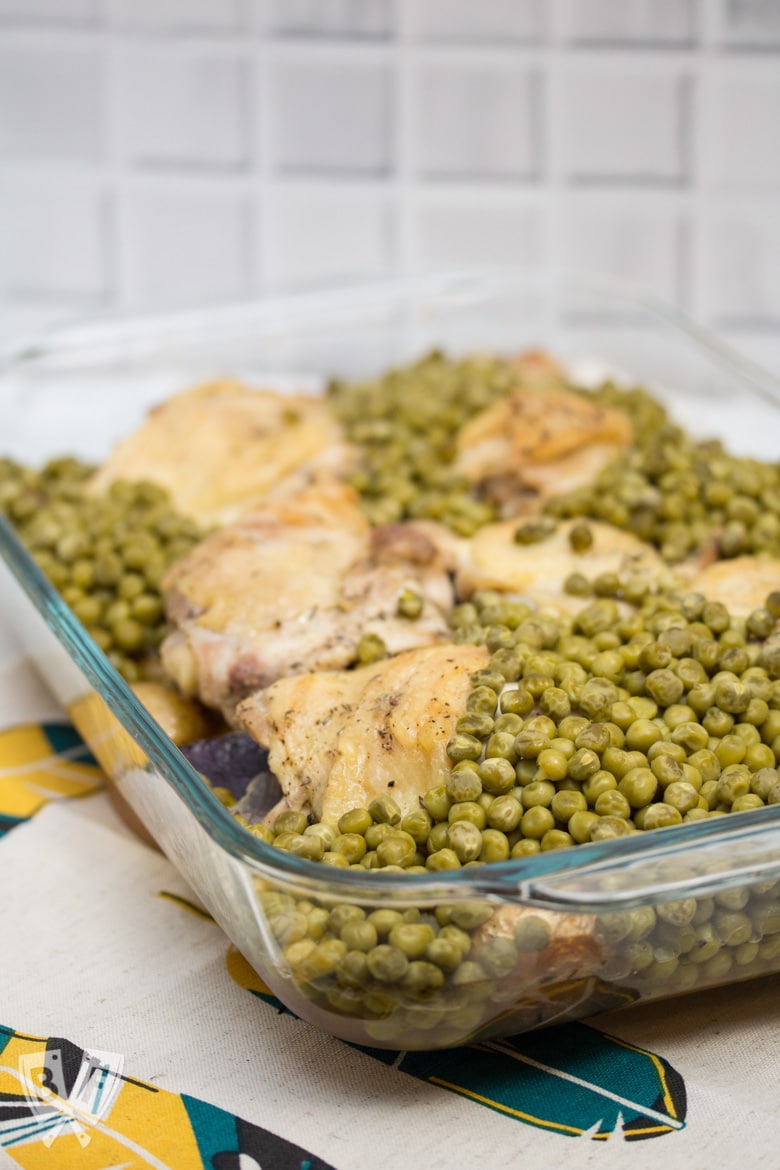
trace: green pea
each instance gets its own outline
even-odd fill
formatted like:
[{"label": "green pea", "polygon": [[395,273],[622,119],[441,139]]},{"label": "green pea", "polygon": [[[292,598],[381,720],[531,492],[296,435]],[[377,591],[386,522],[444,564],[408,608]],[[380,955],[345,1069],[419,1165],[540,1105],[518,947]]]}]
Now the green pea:
[{"label": "green pea", "polygon": [[395,865],[403,867],[413,863],[417,852],[417,846],[413,837],[409,834],[400,830],[396,830],[376,846],[377,855],[382,866]]},{"label": "green pea", "polygon": [[374,928],[380,938],[387,938],[394,927],[404,922],[402,912],[388,908],[381,908],[371,912],[367,916],[367,920]]},{"label": "green pea", "polygon": [[331,846],[331,852],[344,856],[351,865],[363,859],[367,851],[367,844],[364,836],[357,833],[338,834]]},{"label": "green pea", "polygon": [[436,823],[432,828],[426,843],[427,854],[431,854],[447,847],[449,825],[447,821]]},{"label": "green pea", "polygon": [[302,834],[308,825],[308,818],[304,812],[292,810],[279,812],[275,820],[273,826],[274,830],[277,834],[285,832],[296,834]]},{"label": "green pea", "polygon": [[576,843],[583,843],[591,840],[591,829],[600,819],[597,813],[590,811],[575,811],[569,819],[566,828]]},{"label": "green pea", "polygon": [[425,954],[427,960],[446,972],[451,972],[457,969],[464,957],[464,951],[455,941],[440,934],[431,941],[426,950]]},{"label": "green pea", "polygon": [[446,821],[452,802],[445,785],[440,785],[428,790],[422,797],[422,804],[435,823]]},{"label": "green pea", "polygon": [[718,706],[724,711],[730,714],[740,714],[746,711],[751,699],[748,686],[737,679],[724,679],[717,683],[715,691],[715,699]]},{"label": "green pea", "polygon": [[485,828],[487,822],[485,809],[475,802],[464,801],[453,804],[450,808],[448,815],[448,821],[450,825],[460,821],[467,821],[481,830]]},{"label": "green pea", "polygon": [[639,809],[651,803],[655,796],[658,786],[658,779],[650,768],[644,767],[630,769],[621,779],[618,786],[618,790],[626,799],[632,809]]},{"label": "green pea", "polygon": [[587,779],[582,787],[583,794],[586,798],[588,805],[592,807],[594,806],[599,796],[604,792],[617,789],[617,781],[614,775],[604,770],[600,770]]},{"label": "green pea", "polygon": [[523,810],[521,803],[513,794],[505,794],[497,797],[486,812],[487,824],[492,828],[505,833],[512,832],[519,825]]},{"label": "green pea", "polygon": [[515,714],[521,717],[528,715],[534,708],[534,699],[528,690],[523,687],[505,691],[501,696],[500,705],[502,714]]},{"label": "green pea", "polygon": [[672,805],[665,802],[657,802],[635,811],[634,822],[639,829],[648,830],[671,826],[682,822],[682,815],[679,810]]},{"label": "green pea", "polygon": [[569,758],[560,750],[551,747],[541,750],[536,759],[540,770],[544,777],[552,781],[564,780],[568,773]]},{"label": "green pea", "polygon": [[520,760],[537,759],[542,751],[549,747],[550,737],[536,730],[526,728],[515,737],[515,749],[517,756]]},{"label": "green pea", "polygon": [[669,669],[657,669],[648,674],[645,684],[648,693],[659,706],[668,707],[679,702],[684,690],[682,681]]},{"label": "green pea", "polygon": [[366,633],[361,636],[356,646],[355,655],[356,662],[358,666],[368,665],[379,661],[387,657],[387,647],[383,640],[376,634]]},{"label": "green pea", "polygon": [[395,946],[388,944],[379,944],[367,954],[367,966],[372,978],[381,983],[394,984],[400,982],[406,974],[409,964],[409,960],[402,950]]},{"label": "green pea", "polygon": [[567,774],[572,780],[585,781],[599,771],[602,765],[597,753],[587,748],[581,748],[567,761]]},{"label": "green pea", "polygon": [[628,820],[618,816],[607,815],[598,817],[596,821],[591,825],[590,834],[590,841],[595,842],[628,835],[631,831],[631,826]]},{"label": "green pea", "polygon": [[767,766],[755,771],[751,779],[750,789],[751,793],[758,795],[765,803],[768,799],[769,795],[780,779],[777,768],[771,766]]},{"label": "green pea", "polygon": [[556,792],[555,785],[548,780],[535,780],[523,787],[520,793],[520,801],[525,810],[536,806],[549,807]]},{"label": "green pea", "polygon": [[555,818],[549,808],[542,804],[537,804],[530,807],[524,812],[520,824],[521,830],[524,836],[541,841],[544,834],[555,827]]},{"label": "green pea", "polygon": [[550,923],[529,911],[522,911],[515,927],[515,944],[518,951],[530,952],[531,955],[544,950],[550,945],[552,934]]},{"label": "green pea", "polygon": [[409,963],[407,971],[402,980],[402,985],[407,994],[420,999],[427,1000],[444,985],[444,974],[438,966],[429,962],[420,960],[414,960]]},{"label": "green pea", "polygon": [[683,781],[679,781],[668,785],[664,792],[664,802],[677,809],[683,816],[693,809],[699,807],[699,793],[693,785]]},{"label": "green pea", "polygon": [[[576,741],[576,738],[583,729],[590,726],[590,722],[582,716],[571,715],[564,718],[560,723],[558,729],[560,737],[566,738],[571,741]],[[780,727],[778,727],[778,733],[780,733]]]},{"label": "green pea", "polygon": [[456,853],[451,849],[445,847],[429,854],[425,863],[427,869],[436,871],[460,868],[461,863]]},{"label": "green pea", "polygon": [[541,695],[539,705],[542,712],[557,720],[565,718],[571,712],[571,701],[565,690],[555,687],[547,687]]},{"label": "green pea", "polygon": [[630,750],[638,750],[646,753],[650,747],[661,739],[662,733],[656,724],[649,719],[638,718],[626,730],[626,744]]},{"label": "green pea", "polygon": [[491,716],[494,716],[498,705],[498,701],[496,691],[489,686],[481,685],[475,687],[468,697],[466,705],[468,711]]},{"label": "green pea", "polygon": [[702,725],[709,735],[719,738],[727,736],[730,732],[734,725],[734,720],[732,715],[716,706],[713,706],[707,711],[702,719]]},{"label": "green pea", "polygon": [[378,934],[375,926],[369,921],[365,919],[354,919],[346,922],[342,928],[340,934],[341,939],[351,951],[368,952],[376,946],[378,941]]},{"label": "green pea", "polygon": [[364,834],[372,823],[372,819],[371,815],[367,809],[359,808],[355,808],[346,812],[339,818],[338,825],[339,833],[345,835]]},{"label": "green pea", "polygon": [[606,725],[602,723],[588,723],[579,730],[574,741],[575,749],[586,749],[598,754],[602,753],[611,743],[610,733]]},{"label": "green pea", "polygon": [[388,937],[389,944],[402,952],[409,959],[419,959],[423,957],[435,937],[435,931],[431,925],[423,923],[400,923],[392,928]]},{"label": "green pea", "polygon": [[775,763],[775,755],[773,750],[768,745],[761,743],[749,745],[745,754],[744,762],[751,772],[758,772],[764,769],[769,769],[773,767]]},{"label": "green pea", "polygon": [[458,733],[449,740],[447,747],[447,754],[452,761],[468,760],[479,760],[483,752],[483,746],[481,742],[476,736],[462,733]]},{"label": "green pea", "polygon": [[563,823],[567,823],[575,813],[587,811],[587,799],[580,790],[562,791],[558,790],[553,797],[550,807],[556,820]]},{"label": "green pea", "polygon": [[393,833],[393,829],[391,825],[381,822],[379,823],[374,823],[365,831],[364,838],[368,851],[375,851],[380,843]]},{"label": "green pea", "polygon": [[744,758],[747,751],[747,747],[743,740],[738,735],[725,735],[715,749],[715,754],[720,764],[724,768],[740,763]]},{"label": "green pea", "polygon": [[480,863],[502,862],[508,859],[510,855],[509,841],[506,833],[495,828],[486,828],[482,834],[482,844],[478,859]]},{"label": "green pea", "polygon": [[397,603],[397,612],[399,616],[412,620],[416,620],[423,611],[424,601],[421,595],[413,590],[406,588],[399,596]]},{"label": "green pea", "polygon": [[568,537],[572,550],[577,553],[581,553],[585,552],[592,547],[594,538],[591,526],[584,522],[578,522],[573,525],[569,531]]},{"label": "green pea", "polygon": [[748,769],[741,765],[729,765],[722,770],[717,785],[717,795],[719,802],[730,805],[739,797],[750,793],[751,775]]},{"label": "green pea", "polygon": [[720,762],[714,752],[708,749],[695,752],[688,758],[688,763],[698,771],[703,781],[712,780],[717,780],[721,771],[721,767]]},{"label": "green pea", "polygon": [[631,805],[625,794],[617,789],[603,792],[596,800],[593,807],[596,814],[600,817],[615,817],[627,820],[631,817]]},{"label": "green pea", "polygon": [[494,721],[491,716],[484,714],[470,713],[458,719],[456,725],[456,732],[472,736],[481,740],[485,738],[491,734],[494,728]]},{"label": "green pea", "polygon": [[514,738],[522,730],[523,724],[523,720],[520,716],[510,713],[506,713],[498,716],[494,722],[494,728],[496,732],[509,732]]},{"label": "green pea", "polygon": [[476,825],[467,820],[460,820],[450,825],[447,832],[446,845],[455,853],[462,864],[479,858],[482,848],[482,833]]},{"label": "green pea", "polygon": [[325,849],[323,841],[316,837],[291,834],[291,839],[287,845],[287,851],[295,855],[306,859],[319,861],[323,856]]},{"label": "green pea", "polygon": [[[479,771],[466,768],[451,771],[446,783],[446,794],[449,799],[450,804],[447,809],[447,814],[452,803],[458,803],[464,801],[475,801],[483,790],[483,786]],[[511,773],[514,777],[514,768]]]},{"label": "green pea", "polygon": [[514,940],[507,937],[496,937],[487,940],[480,948],[477,957],[478,964],[489,978],[498,979],[504,978],[512,972],[517,963],[518,957],[518,950]]},{"label": "green pea", "polygon": [[566,831],[556,828],[545,831],[540,840],[541,852],[567,848],[575,844],[573,836]]}]

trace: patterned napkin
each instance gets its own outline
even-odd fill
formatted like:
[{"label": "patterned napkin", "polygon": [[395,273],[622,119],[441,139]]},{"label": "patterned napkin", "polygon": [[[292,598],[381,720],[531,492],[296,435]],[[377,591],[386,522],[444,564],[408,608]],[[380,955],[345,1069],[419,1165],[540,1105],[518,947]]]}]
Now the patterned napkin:
[{"label": "patterned napkin", "polygon": [[0,675],[0,706],[14,718],[0,733],[0,938],[4,952],[0,998],[0,1166],[48,1170],[135,1170],[142,1167],[202,1170],[465,1170],[542,1165],[549,1170],[578,1170],[585,1166],[656,1167],[661,1156],[668,1170],[776,1164],[775,1107],[780,1080],[780,979],[767,979],[522,1036],[436,1053],[391,1052],[344,1044],[297,1019],[277,1001],[188,890],[167,860],[141,843],[116,816],[102,789],[101,772],[71,727],[51,714],[51,702],[24,676],[25,720],[18,720],[22,666]]}]

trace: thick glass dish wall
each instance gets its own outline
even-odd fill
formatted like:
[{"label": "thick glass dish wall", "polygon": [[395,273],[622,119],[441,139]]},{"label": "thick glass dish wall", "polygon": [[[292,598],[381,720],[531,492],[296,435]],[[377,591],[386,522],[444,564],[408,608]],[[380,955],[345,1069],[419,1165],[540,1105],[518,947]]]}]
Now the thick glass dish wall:
[{"label": "thick glass dish wall", "polygon": [[[780,970],[780,807],[440,876],[338,873],[268,847],[242,830],[162,733],[40,574],[8,528],[1,528],[3,610],[122,794],[267,984],[292,1010],[347,1040],[392,1047],[435,1049],[479,1036],[506,1034],[632,1002]],[[194,382],[229,373],[289,388],[320,385],[327,376],[374,373],[438,346],[453,352],[492,349],[508,352],[539,344],[595,376],[607,367],[651,386],[685,424],[700,435],[719,433],[737,451],[775,458],[778,387],[769,376],[695,334],[671,312],[604,285],[488,273],[411,282],[162,320],[76,330],[43,341],[9,363],[1,390],[6,453],[30,462],[67,451],[97,459],[139,420],[149,404]],[[403,937],[408,960],[403,971],[382,965],[381,944]],[[367,968],[365,944],[375,933],[380,955]]]}]

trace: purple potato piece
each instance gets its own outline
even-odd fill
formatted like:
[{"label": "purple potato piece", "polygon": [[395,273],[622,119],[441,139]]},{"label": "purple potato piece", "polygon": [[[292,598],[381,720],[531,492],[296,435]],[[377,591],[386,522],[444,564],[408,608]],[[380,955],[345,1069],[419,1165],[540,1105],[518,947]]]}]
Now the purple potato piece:
[{"label": "purple potato piece", "polygon": [[249,736],[241,732],[232,732],[226,734],[196,741],[181,748],[184,755],[196,770],[206,776],[212,785],[227,788],[238,801],[244,796],[251,782],[257,780],[253,787],[253,810],[267,800],[267,812],[281,796],[281,790],[277,780],[268,769],[268,753]]}]

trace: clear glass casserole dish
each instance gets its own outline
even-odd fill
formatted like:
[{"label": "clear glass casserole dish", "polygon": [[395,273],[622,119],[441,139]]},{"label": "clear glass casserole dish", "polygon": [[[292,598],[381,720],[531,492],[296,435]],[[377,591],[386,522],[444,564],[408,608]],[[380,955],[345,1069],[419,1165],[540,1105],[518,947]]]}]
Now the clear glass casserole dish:
[{"label": "clear glass casserole dish", "polygon": [[[403,875],[328,868],[273,848],[243,830],[127,688],[4,522],[0,526],[2,611],[126,802],[276,996],[291,1010],[346,1041],[396,1049],[433,1049],[513,1033],[623,1005],[780,971],[780,805],[521,859],[441,873]],[[327,377],[373,374],[436,346],[455,353],[486,349],[507,352],[540,345],[585,373],[617,370],[650,387],[695,434],[721,436],[735,452],[776,459],[780,387],[769,375],[732,354],[665,307],[606,281],[487,272],[455,275],[293,298],[169,318],[67,330],[11,356],[2,377],[3,452],[28,463],[65,452],[97,460],[140,419],[150,404],[190,384],[226,372],[283,388],[319,387]],[[369,917],[380,941],[405,928],[408,963],[402,975],[381,964],[345,963],[344,927]],[[429,977],[434,939],[437,977]]]}]

